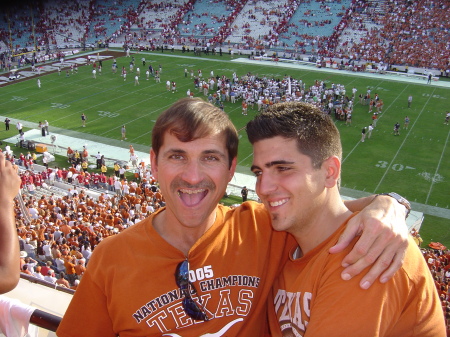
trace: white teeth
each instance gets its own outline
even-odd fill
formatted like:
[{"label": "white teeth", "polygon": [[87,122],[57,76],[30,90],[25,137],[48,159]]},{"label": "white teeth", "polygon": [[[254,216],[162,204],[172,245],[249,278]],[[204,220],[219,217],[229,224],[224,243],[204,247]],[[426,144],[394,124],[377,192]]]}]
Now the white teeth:
[{"label": "white teeth", "polygon": [[179,192],[187,194],[191,194],[202,193],[204,192],[204,189],[191,190],[181,189]]},{"label": "white teeth", "polygon": [[283,200],[279,200],[274,202],[269,202],[269,204],[272,208],[273,207],[279,206],[284,204],[289,200],[287,199],[281,199]]}]

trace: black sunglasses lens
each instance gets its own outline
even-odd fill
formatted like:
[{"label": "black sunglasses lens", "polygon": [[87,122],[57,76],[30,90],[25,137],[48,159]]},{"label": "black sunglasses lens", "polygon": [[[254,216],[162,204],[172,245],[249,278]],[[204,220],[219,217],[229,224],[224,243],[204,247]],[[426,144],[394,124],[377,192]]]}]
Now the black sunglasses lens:
[{"label": "black sunglasses lens", "polygon": [[195,320],[200,320],[207,321],[208,317],[204,311],[200,309],[200,308],[195,301],[191,298],[187,298],[185,297],[183,301],[183,306],[185,310],[185,311],[189,316]]},{"label": "black sunglasses lens", "polygon": [[185,261],[180,262],[177,267],[175,276],[178,287],[183,288],[187,287],[187,286],[189,282],[189,264],[187,260],[183,260]]},{"label": "black sunglasses lens", "polygon": [[175,274],[176,283],[184,295],[184,298],[182,302],[184,310],[189,316],[195,320],[201,320],[205,321],[210,320],[202,308],[192,299],[191,294],[191,285],[189,281],[189,264],[186,259],[178,264]]}]

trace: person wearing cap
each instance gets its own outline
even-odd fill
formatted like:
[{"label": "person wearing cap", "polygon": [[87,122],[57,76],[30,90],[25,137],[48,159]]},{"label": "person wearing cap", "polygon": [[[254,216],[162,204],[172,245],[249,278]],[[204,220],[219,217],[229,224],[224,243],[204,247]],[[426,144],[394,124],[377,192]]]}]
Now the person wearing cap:
[{"label": "person wearing cap", "polygon": [[25,240],[26,241],[24,247],[26,252],[29,257],[34,258],[36,257],[36,247],[30,243],[31,241],[31,237],[28,233],[27,236]]},{"label": "person wearing cap", "polygon": [[125,178],[122,182],[122,187],[123,195],[127,196],[130,192],[130,187],[128,182]]},{"label": "person wearing cap", "polygon": [[78,211],[78,215],[82,215],[86,213],[88,210],[87,206],[85,201],[82,201],[78,203],[78,208],[77,206]]},{"label": "person wearing cap", "polygon": [[54,274],[54,270],[52,268],[52,263],[51,261],[47,261],[45,265],[40,267],[40,273],[44,276],[48,275],[48,274],[50,271],[52,275]]},{"label": "person wearing cap", "polygon": [[27,256],[27,252],[23,250],[24,251],[20,251],[19,260],[19,266],[20,266],[19,270],[22,270],[22,267],[26,264],[25,259]]},{"label": "person wearing cap", "polygon": [[102,165],[102,161],[101,160],[102,156],[99,150],[96,156],[96,168],[99,169],[100,169]]},{"label": "person wearing cap", "polygon": [[78,280],[81,280],[83,275],[86,270],[84,263],[85,260],[83,256],[83,259],[79,259],[76,264],[74,268],[77,276]]},{"label": "person wearing cap", "polygon": [[[55,229],[53,233],[53,237],[54,241],[59,241],[62,236],[64,235],[62,231],[61,231],[59,226],[55,226]],[[59,220],[57,220],[57,223],[61,221]]]},{"label": "person wearing cap", "polygon": [[51,249],[51,245],[49,241],[45,240],[43,242],[42,249],[44,253],[45,261],[51,261],[52,259]]},{"label": "person wearing cap", "polygon": [[37,221],[32,221],[30,225],[28,226],[27,231],[27,237],[29,237],[29,243],[35,248],[37,248],[37,238],[38,240],[37,234],[35,229],[36,227]]},{"label": "person wearing cap", "polygon": [[44,276],[44,281],[54,284],[55,284],[57,280],[55,276],[54,278],[54,274],[53,271],[50,270],[48,271],[46,276]]},{"label": "person wearing cap", "polygon": [[33,271],[33,276],[38,279],[43,280],[44,280],[44,277],[41,272],[41,266],[36,266],[35,269],[34,273]]}]

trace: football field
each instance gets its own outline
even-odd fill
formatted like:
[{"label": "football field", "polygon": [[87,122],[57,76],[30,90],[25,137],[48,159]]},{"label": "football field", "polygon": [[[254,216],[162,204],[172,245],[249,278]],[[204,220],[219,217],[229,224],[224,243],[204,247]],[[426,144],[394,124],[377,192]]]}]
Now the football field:
[{"label": "football field", "polygon": [[[129,64],[132,58],[118,51],[103,51],[98,56],[102,61],[102,71],[93,78],[91,65],[86,65],[86,54],[66,59],[65,63],[51,62],[43,66],[39,76],[28,69],[21,71],[26,80],[9,81],[6,74],[0,74],[0,83],[5,82],[0,88],[0,115],[12,119],[12,130],[16,120],[30,122],[24,125],[37,126],[39,121],[49,120],[50,125],[69,135],[76,133],[87,140],[91,139],[124,148],[131,144],[138,150],[148,153],[151,142],[151,131],[157,116],[179,98],[186,97],[187,90],[193,91],[195,96],[205,98],[195,87],[190,75],[191,69],[197,74],[200,69],[204,78],[209,78],[211,71],[216,75],[232,78],[234,72],[239,76],[251,73],[261,77],[282,79],[286,74],[301,80],[309,87],[317,80],[323,81],[330,87],[332,83],[345,85],[347,95],[351,96],[352,87],[357,89],[356,96],[370,89],[372,98],[376,92],[384,102],[384,107],[370,139],[361,142],[361,130],[372,122],[368,106],[360,104],[356,97],[352,125],[347,127],[343,121],[335,121],[341,133],[344,152],[342,180],[343,193],[350,196],[395,191],[409,199],[420,211],[440,217],[439,222],[449,214],[450,199],[449,195],[450,159],[449,149],[450,125],[444,125],[446,111],[450,110],[450,84],[444,80],[427,84],[425,80],[413,81],[405,77],[382,75],[367,76],[363,74],[340,71],[324,71],[311,67],[298,67],[272,63],[242,60],[231,60],[229,55],[195,57],[191,54],[165,52],[132,54],[135,62],[134,73],[130,72]],[[256,112],[256,106],[247,116],[241,115],[241,101],[234,104],[225,101],[224,108],[239,130],[240,142],[238,161],[238,172],[251,174],[249,168],[252,161],[251,147],[246,138],[244,127]],[[446,219],[439,230],[440,239],[433,233],[429,239],[450,243],[450,234],[447,228],[450,220]],[[162,68],[160,84],[151,76],[147,81],[145,73],[150,64],[155,69]],[[173,92],[166,89],[166,80],[177,82],[177,91]],[[128,142],[120,142],[122,125],[126,125]],[[398,122],[401,126],[399,136],[393,136],[393,126]],[[82,128],[80,116],[83,112],[87,117],[86,127]],[[117,57],[117,74],[112,72],[113,57]],[[140,67],[139,85],[135,85],[134,76]],[[70,64],[78,64],[78,73],[70,71]],[[411,119],[407,130],[403,126],[406,115]],[[128,72],[126,80],[120,75],[123,66]],[[406,101],[411,94],[413,99],[410,109]],[[10,137],[3,134],[3,128],[0,137],[4,139]],[[39,77],[41,88],[36,84]],[[145,57],[145,67],[141,59]],[[62,72],[57,71],[59,65]]]}]

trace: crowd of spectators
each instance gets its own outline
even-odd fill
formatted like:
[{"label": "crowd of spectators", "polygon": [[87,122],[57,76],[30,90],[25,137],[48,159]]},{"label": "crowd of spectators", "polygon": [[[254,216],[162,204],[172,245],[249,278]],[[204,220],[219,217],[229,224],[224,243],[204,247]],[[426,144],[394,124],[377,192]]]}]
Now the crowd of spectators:
[{"label": "crowd of spectators", "polygon": [[[38,17],[35,15],[30,15],[30,9],[26,3],[18,2],[9,7],[5,6],[1,12],[0,39],[2,41],[4,41],[9,47],[12,35],[19,43],[24,40],[33,39],[33,34],[32,36],[33,29],[32,25],[38,21]],[[39,11],[43,10],[39,2],[33,10]],[[24,47],[19,44],[13,44],[13,49]]]},{"label": "crowd of spectators", "polygon": [[229,41],[242,43],[246,49],[257,49],[268,48],[272,45],[277,45],[278,40],[277,39],[278,33],[276,32],[277,26],[284,14],[287,2],[284,0],[279,2],[263,1],[257,1],[249,2],[241,11],[241,16],[234,22],[229,34],[232,35],[226,38]]},{"label": "crowd of spectators", "polygon": [[179,10],[184,7],[182,3],[180,3],[173,1],[165,1],[157,3],[153,2],[146,2],[144,6],[140,11],[140,15],[137,23],[139,28],[147,29],[151,29],[158,28],[164,26],[156,26],[159,24],[164,23],[164,17],[172,15],[169,13],[175,13]]},{"label": "crowd of spectators", "polygon": [[37,45],[41,46],[52,45],[60,45],[63,43],[81,42],[84,38],[88,31],[90,14],[89,2],[79,0],[77,1],[66,1],[55,3],[51,2],[43,4],[43,8],[39,12],[40,19],[35,26],[35,30],[38,41]]},{"label": "crowd of spectators", "polygon": [[212,37],[216,35],[218,28],[228,20],[230,12],[234,9],[234,4],[230,1],[222,2],[217,0],[213,1],[201,0],[197,0],[192,10],[187,13],[177,28],[182,35],[190,35],[194,36],[199,35]]},{"label": "crowd of spectators", "polygon": [[[106,184],[100,183],[96,186],[84,185],[88,176],[83,170],[77,171],[73,165],[70,170],[56,168],[40,171],[30,169],[20,172],[22,183],[22,193],[20,198],[15,200],[15,208],[17,232],[19,237],[22,261],[20,266],[21,272],[37,277],[45,281],[74,289],[81,279],[92,252],[99,243],[108,236],[115,235],[143,219],[164,205],[164,199],[149,168],[145,169],[142,176],[136,174],[135,179],[129,180],[122,174],[118,176],[110,175]],[[53,190],[49,188],[58,181],[69,188],[63,193],[64,189]],[[35,189],[26,188],[31,184],[35,185]],[[97,197],[88,194],[94,190]],[[79,179],[72,177],[84,177]]]},{"label": "crowd of spectators", "polygon": [[140,10],[140,14],[137,23],[138,28],[142,31],[144,36],[147,30],[162,29],[166,27],[165,17],[170,17],[183,7],[183,4],[172,1],[165,1],[157,3],[151,2],[146,2],[144,7]]},{"label": "crowd of spectators", "polygon": [[227,0],[227,5],[234,9],[233,10],[226,19],[223,23],[223,24],[220,28],[216,36],[212,38],[210,42],[214,44],[220,44],[224,43],[231,32],[231,27],[236,17],[240,12],[244,6],[246,4],[242,1],[232,0]]},{"label": "crowd of spectators", "polygon": [[[139,30],[131,32],[131,29],[122,29],[115,34],[108,40],[111,42],[117,42],[120,36],[124,36],[124,43],[129,46],[137,47],[145,45],[150,49],[155,50],[158,46],[180,44],[196,44],[195,40],[185,39],[181,40],[180,32],[176,27],[182,23],[185,16],[193,7],[194,1],[190,0],[183,3],[178,3],[171,1],[160,3],[148,3],[140,7],[140,13],[135,22]],[[154,15],[154,11],[159,15]]]},{"label": "crowd of spectators", "polygon": [[[21,253],[20,272],[51,284],[75,290],[83,276],[92,253],[96,246],[107,237],[120,234],[123,230],[143,219],[164,205],[164,199],[150,170],[148,168],[144,177],[129,182],[124,179],[117,180],[122,187],[117,195],[101,191],[97,197],[88,196],[86,189],[70,184],[71,187],[65,195],[58,195],[39,185],[43,192],[39,197],[24,190],[19,199],[15,199],[16,226]],[[432,248],[420,248],[433,276],[441,301],[448,328],[450,328],[450,250],[438,243],[433,243]],[[39,173],[32,170],[26,170],[21,173],[24,181],[30,174],[36,179],[41,179],[44,185],[52,185],[52,180],[48,170]],[[414,228],[411,233],[420,247],[423,242],[418,232]],[[259,81],[248,74],[243,79]],[[320,86],[319,82],[313,86]],[[335,86],[342,90],[342,86]],[[67,182],[66,178],[61,178]]]},{"label": "crowd of spectators", "polygon": [[[134,23],[137,22],[139,14],[137,9],[132,4],[124,8],[121,6],[123,1],[118,2],[114,2],[120,6],[118,7],[106,7],[102,4],[98,4],[96,8],[93,11],[93,18],[100,18],[99,22],[96,23],[94,29],[95,35],[95,39],[98,41],[101,37],[103,41],[110,41],[111,34],[107,34],[109,31],[108,24],[116,28],[112,30],[114,36],[120,35],[128,32]],[[107,10],[107,16],[103,13]],[[120,23],[118,27],[116,27],[116,23]]]},{"label": "crowd of spectators", "polygon": [[432,242],[426,247],[421,247],[423,242],[422,238],[420,236],[419,232],[413,229],[411,233],[416,242],[419,246],[426,261],[434,280],[441,302],[447,328],[447,334],[450,334],[450,260],[450,249],[437,242]]},{"label": "crowd of spectators", "polygon": [[[283,48],[292,52],[308,53],[306,46],[312,47],[311,52],[324,57],[344,57],[372,62],[448,70],[450,54],[447,36],[450,29],[450,24],[446,17],[449,7],[448,0],[429,0],[419,1],[398,0],[381,3],[358,0],[335,15],[342,17],[330,36],[301,32],[301,26],[327,26],[331,20],[322,18],[314,21],[310,16],[314,14],[307,10],[303,13],[303,19],[298,22],[294,18],[300,7],[297,1],[292,0],[272,5],[271,9],[265,6],[268,1],[252,1],[247,3],[235,0],[220,1],[230,10],[230,14],[220,16],[209,13],[199,14],[193,11],[195,2],[191,0],[181,2],[135,2],[120,0],[109,5],[85,0],[53,3],[41,3],[30,11],[25,4],[17,4],[4,13],[0,27],[0,39],[8,45],[10,35],[18,41],[24,36],[39,46],[55,45],[60,41],[64,42],[92,40],[110,42],[124,41],[120,39],[125,36],[125,43],[132,46],[139,45],[161,46],[166,45],[204,45],[208,43],[213,46],[230,44],[230,38],[235,30],[243,31],[239,48],[256,49]],[[235,19],[243,12],[244,4],[247,18],[261,18],[237,25]],[[345,40],[345,36],[350,29],[356,29],[361,36],[357,39]],[[198,16],[211,16],[210,21],[220,25],[213,25],[202,22],[196,23]],[[265,33],[253,37],[253,25],[265,27]],[[329,3],[317,0],[310,0],[318,2],[321,11],[329,12]],[[197,28],[186,31],[187,25],[192,23]],[[112,33],[108,28],[117,24],[117,29]],[[2,60],[5,65],[9,60]]]},{"label": "crowd of spectators", "polygon": [[[348,7],[342,6],[341,8],[335,7],[332,14],[331,9],[327,4],[321,4],[319,10],[326,13],[326,16],[321,15],[321,20],[315,20],[311,19],[305,20],[299,20],[300,24],[308,28],[309,33],[299,34],[295,31],[290,30],[290,34],[300,38],[295,40],[294,46],[303,53],[307,53],[306,45],[307,47],[308,45],[312,53],[322,56],[330,56],[330,52],[336,51],[336,44],[346,27],[348,18],[352,12],[352,6]],[[308,17],[315,14],[310,11],[304,13],[305,17]],[[310,28],[313,28],[318,31],[316,34],[312,34]],[[339,22],[336,24],[336,18],[339,18]]]},{"label": "crowd of spectators", "polygon": [[[353,44],[350,48],[350,53],[359,58],[376,62],[382,61],[389,64],[406,65],[425,68],[448,69],[449,65],[450,52],[448,44],[448,34],[450,30],[450,23],[447,18],[450,5],[446,0],[433,1],[429,0],[421,1],[396,0],[385,3],[385,7],[381,12],[365,10],[371,21],[378,25],[367,31],[367,35],[359,42]],[[351,20],[356,20],[362,25],[360,17],[351,15]]]},{"label": "crowd of spectators", "polygon": [[[128,30],[137,18],[137,6],[126,6],[125,0],[119,0],[109,7],[102,3],[85,0],[77,0],[73,1],[41,2],[31,8],[26,4],[17,4],[10,6],[9,11],[5,12],[2,18],[0,26],[0,39],[10,46],[10,35],[21,44],[12,44],[14,50],[28,46],[46,47],[77,43],[81,44],[87,41],[96,41],[102,39],[107,40],[108,26],[119,26],[113,30],[118,32],[119,34]],[[22,37],[26,37],[26,41],[22,41]]]},{"label": "crowd of spectators", "polygon": [[[287,32],[289,27],[291,26],[295,26],[295,24],[290,22],[298,7],[298,2],[294,0],[289,0],[288,2],[280,12],[279,15],[279,20],[277,23],[277,25],[274,30],[273,39],[278,39],[279,34],[286,32]],[[304,14],[308,15],[308,12]]]},{"label": "crowd of spectators", "polygon": [[[20,173],[22,194],[15,207],[17,230],[24,259],[20,267],[22,272],[45,278],[44,280],[64,286],[66,279],[69,287],[76,287],[76,281],[82,278],[84,268],[88,262],[90,255],[100,241],[109,236],[118,234],[126,228],[133,225],[164,205],[164,199],[150,170],[143,162],[139,163],[134,155],[134,149],[130,145],[130,158],[134,174],[132,179],[125,177],[125,166],[115,163],[112,175],[107,175],[103,158],[98,152],[96,169],[82,165],[89,156],[86,149],[79,150],[67,149],[67,158],[71,168],[48,167],[38,171],[32,152],[22,153],[16,157],[10,156],[22,169]],[[219,105],[224,102],[241,100],[255,109],[263,109],[276,102],[294,100],[304,100],[320,105],[326,105],[326,109],[351,101],[347,96],[343,85],[333,84],[328,88],[323,82],[317,81],[308,88],[302,80],[286,77],[279,79],[258,76],[248,73],[239,77],[235,74],[230,78],[211,75],[204,80],[200,70],[190,75],[200,91],[208,96],[208,100]],[[68,188],[62,194],[51,188],[55,185],[63,185]],[[93,191],[97,193],[95,197],[88,193]],[[5,148],[5,154],[11,151]]]},{"label": "crowd of spectators", "polygon": [[419,67],[431,67],[439,69],[448,67],[448,60],[450,57],[450,52],[448,42],[448,36],[450,29],[450,23],[448,19],[448,13],[450,9],[450,5],[448,1],[443,0],[437,1],[428,1],[414,2],[398,1],[389,4],[388,12],[390,13],[383,22],[384,26],[382,36],[389,39],[391,51],[388,55],[388,63],[393,64],[407,64]]}]

